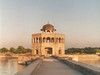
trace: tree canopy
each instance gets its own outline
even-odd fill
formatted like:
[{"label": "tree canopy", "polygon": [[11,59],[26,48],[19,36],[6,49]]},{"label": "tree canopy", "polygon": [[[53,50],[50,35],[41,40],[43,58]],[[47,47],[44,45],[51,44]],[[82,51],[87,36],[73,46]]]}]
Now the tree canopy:
[{"label": "tree canopy", "polygon": [[100,52],[100,48],[95,47],[97,48],[88,47],[84,47],[86,48],[70,48],[66,50],[65,49],[65,54],[97,54],[95,53]]},{"label": "tree canopy", "polygon": [[28,48],[24,48],[23,46],[19,46],[15,49],[16,48],[12,47],[9,49],[8,49],[4,47],[0,49],[1,54],[2,53],[4,53],[8,52],[17,54],[26,53],[31,53],[32,51],[32,50]]},{"label": "tree canopy", "polygon": [[1,54],[2,53],[4,53],[8,52],[8,49],[4,47],[0,49]]}]

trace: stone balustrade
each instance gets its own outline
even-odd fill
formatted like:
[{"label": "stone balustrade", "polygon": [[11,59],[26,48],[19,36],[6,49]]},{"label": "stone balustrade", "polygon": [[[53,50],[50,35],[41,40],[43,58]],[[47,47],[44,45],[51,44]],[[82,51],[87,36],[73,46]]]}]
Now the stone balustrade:
[{"label": "stone balustrade", "polygon": [[85,75],[100,75],[100,68],[99,67],[95,67],[91,65],[85,64],[83,63],[70,60],[66,60],[62,58],[56,57],[56,58],[70,67],[74,69],[79,71]]},{"label": "stone balustrade", "polygon": [[42,62],[42,59],[38,59],[32,63],[24,69],[23,70],[16,73],[15,75],[32,75],[34,71],[35,73],[36,70],[36,68],[37,70]]}]

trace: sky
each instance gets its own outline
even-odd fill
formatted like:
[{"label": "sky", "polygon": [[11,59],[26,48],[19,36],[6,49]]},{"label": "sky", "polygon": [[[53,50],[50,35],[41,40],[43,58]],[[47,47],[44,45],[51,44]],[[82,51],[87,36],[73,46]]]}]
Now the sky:
[{"label": "sky", "polygon": [[48,22],[53,25],[57,30],[57,32],[62,33],[64,33],[66,37],[65,36],[66,42],[66,48],[77,47],[75,48],[82,47],[100,47],[100,0],[0,0],[0,48],[5,47],[9,48],[11,47],[15,47],[15,48],[20,45],[25,47],[28,48],[32,48],[31,40],[31,36],[32,34],[40,32],[40,30],[44,24],[48,23]]}]

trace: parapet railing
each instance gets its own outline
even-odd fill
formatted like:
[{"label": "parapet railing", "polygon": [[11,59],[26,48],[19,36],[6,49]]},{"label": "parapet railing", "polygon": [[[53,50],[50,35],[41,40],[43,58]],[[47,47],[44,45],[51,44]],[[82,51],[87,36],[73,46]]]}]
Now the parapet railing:
[{"label": "parapet railing", "polygon": [[100,75],[100,68],[99,67],[95,67],[91,65],[85,64],[83,63],[70,60],[65,60],[64,58],[58,57],[54,57],[64,63],[70,67],[80,72],[85,75]]},{"label": "parapet railing", "polygon": [[26,68],[21,71],[18,72],[14,75],[32,75],[34,72],[35,74],[35,72],[40,66],[42,62],[42,59],[38,59],[36,60],[32,63],[26,67]]}]

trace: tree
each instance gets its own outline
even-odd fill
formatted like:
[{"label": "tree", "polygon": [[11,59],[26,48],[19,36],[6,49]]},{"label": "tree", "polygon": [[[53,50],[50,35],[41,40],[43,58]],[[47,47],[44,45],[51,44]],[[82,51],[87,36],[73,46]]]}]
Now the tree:
[{"label": "tree", "polygon": [[17,51],[16,49],[16,53],[25,53],[25,48],[22,46],[18,46]]},{"label": "tree", "polygon": [[12,47],[11,47],[9,51],[12,53],[16,53],[16,49]]},{"label": "tree", "polygon": [[13,47],[11,47],[8,51],[8,49],[4,47],[0,49],[0,52],[3,53],[9,52],[17,54],[24,53],[31,53],[32,51],[32,50],[28,48],[26,49],[22,46],[18,46],[18,48],[16,49]]},{"label": "tree", "polygon": [[65,51],[66,54],[84,54],[82,53],[89,54],[96,54],[96,51],[98,50],[95,50],[100,48],[95,48],[87,47],[85,48],[70,48]]},{"label": "tree", "polygon": [[100,53],[100,49],[96,49],[96,53]]},{"label": "tree", "polygon": [[27,48],[26,51],[26,53],[31,53],[33,51],[31,49]]},{"label": "tree", "polygon": [[95,49],[90,47],[86,47],[85,49],[84,47],[84,53],[89,54],[96,54],[96,50]]},{"label": "tree", "polygon": [[4,53],[8,52],[8,49],[4,47],[0,49],[1,54],[2,53]]}]

